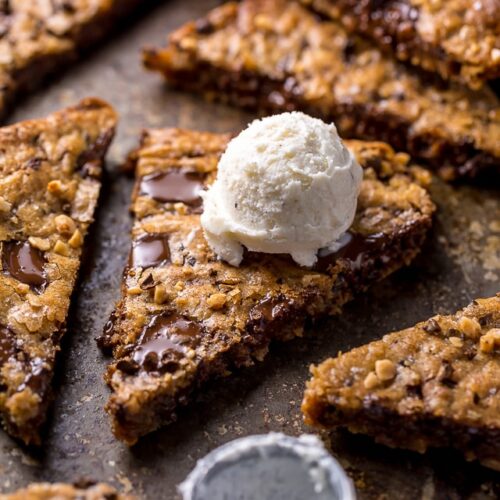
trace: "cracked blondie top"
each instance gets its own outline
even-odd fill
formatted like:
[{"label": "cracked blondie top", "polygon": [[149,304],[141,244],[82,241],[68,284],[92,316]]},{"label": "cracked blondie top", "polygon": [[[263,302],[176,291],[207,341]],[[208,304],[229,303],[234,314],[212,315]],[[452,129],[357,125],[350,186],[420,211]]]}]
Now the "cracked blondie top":
[{"label": "cracked blondie top", "polygon": [[60,483],[51,484],[47,483],[35,483],[25,488],[9,494],[0,494],[0,500],[134,500],[135,497],[118,493],[115,489],[110,486],[101,483],[85,485],[72,485]]},{"label": "cracked blondie top", "polygon": [[56,354],[59,350],[72,293],[80,264],[83,243],[94,213],[101,184],[100,180],[105,152],[113,136],[116,123],[115,113],[109,105],[97,99],[86,99],[76,106],[51,115],[44,119],[28,121],[0,129],[2,152],[0,159],[0,415],[8,432],[29,444],[40,442],[39,429],[43,422],[50,399],[50,388]]},{"label": "cracked blondie top", "polygon": [[387,335],[379,340],[352,350],[311,369],[313,377],[308,383],[302,407],[307,424],[328,428],[342,425],[354,432],[371,435],[379,442],[394,447],[403,447],[422,452],[431,447],[453,447],[463,452],[468,460],[477,459],[486,466],[500,470],[500,293],[495,297],[476,300],[466,308],[450,316],[436,316],[411,328]]},{"label": "cracked blondie top", "polygon": [[30,1],[14,0],[1,0],[0,5],[0,117],[4,116],[18,93],[28,91],[40,85],[46,75],[59,70],[69,61],[74,60],[79,52],[106,36],[116,21],[140,4],[140,0],[76,0],[52,1],[34,0]]},{"label": "cracked blondie top", "polygon": [[433,82],[416,74],[359,37],[349,35],[339,23],[321,19],[298,2],[281,0],[244,0],[240,3],[231,2],[213,10],[205,18],[186,24],[169,36],[167,48],[144,50],[144,62],[148,68],[160,71],[170,83],[180,88],[200,92],[209,98],[270,112],[301,110],[329,121],[334,120],[342,136],[361,139],[386,141],[396,149],[409,152],[413,157],[430,165],[445,178],[472,177],[484,170],[500,172],[500,102],[489,88],[474,92],[460,85]]},{"label": "cracked blondie top", "polygon": [[371,38],[383,49],[391,53],[400,60],[428,71],[437,72],[445,79],[459,80],[474,89],[480,88],[486,81],[500,77],[500,2],[496,0],[406,0],[388,1],[366,0],[300,0],[303,4],[309,6],[317,12],[341,22],[350,32],[358,32]]},{"label": "cracked blondie top", "polygon": [[357,214],[351,230],[345,234],[342,247],[336,252],[320,251],[318,263],[310,269],[297,266],[289,256],[247,252],[240,268],[233,267],[217,259],[206,243],[200,223],[202,207],[200,191],[214,180],[218,161],[231,136],[175,129],[146,130],[139,149],[131,155],[131,165],[135,167],[136,181],[132,204],[135,220],[132,232],[132,247],[122,286],[122,297],[99,342],[102,348],[112,352],[114,359],[107,370],[106,379],[113,391],[105,410],[110,414],[115,436],[129,444],[135,443],[139,437],[175,419],[177,407],[185,405],[206,381],[229,374],[232,369],[250,365],[266,356],[271,339],[285,340],[302,335],[305,318],[339,313],[342,305],[358,293],[411,261],[419,251],[430,225],[434,207],[425,188],[430,178],[425,170],[409,166],[407,154],[396,153],[385,143],[347,142],[365,171]]}]

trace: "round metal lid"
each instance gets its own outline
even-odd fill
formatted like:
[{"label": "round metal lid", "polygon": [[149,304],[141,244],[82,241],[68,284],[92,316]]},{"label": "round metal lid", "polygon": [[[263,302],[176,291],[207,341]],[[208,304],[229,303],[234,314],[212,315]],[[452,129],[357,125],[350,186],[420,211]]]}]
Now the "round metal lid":
[{"label": "round metal lid", "polygon": [[266,435],[251,436],[235,440],[218,448],[199,461],[196,466],[179,488],[185,500],[355,500],[356,496],[352,483],[338,462],[328,453],[319,439],[311,435],[304,435],[298,438],[292,437],[279,433],[271,433]]}]

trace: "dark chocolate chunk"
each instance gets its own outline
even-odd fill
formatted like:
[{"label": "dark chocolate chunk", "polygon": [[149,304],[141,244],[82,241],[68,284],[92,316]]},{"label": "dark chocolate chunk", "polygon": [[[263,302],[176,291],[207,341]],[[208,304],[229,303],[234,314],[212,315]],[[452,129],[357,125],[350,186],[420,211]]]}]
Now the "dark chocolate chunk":
[{"label": "dark chocolate chunk", "polygon": [[273,297],[267,297],[251,309],[250,313],[250,321],[247,326],[247,330],[255,332],[263,331],[271,324],[277,325],[275,324],[282,322],[292,322],[296,320],[295,304],[292,299],[287,299],[284,295],[280,295]]},{"label": "dark chocolate chunk", "polygon": [[101,133],[96,140],[94,144],[92,144],[83,152],[79,155],[76,165],[76,170],[81,172],[82,177],[87,177],[100,178],[102,163],[102,159],[104,156],[114,135],[114,131],[108,130],[108,131]]},{"label": "dark chocolate chunk", "polygon": [[43,252],[32,246],[26,241],[10,241],[8,242],[3,242],[2,260],[3,268],[3,272],[11,276],[19,281],[28,285],[34,290],[41,294],[47,283],[46,274],[44,268],[46,261]]},{"label": "dark chocolate chunk", "polygon": [[186,172],[178,170],[172,170],[174,171],[155,173],[143,177],[140,183],[140,194],[149,196],[154,199],[160,202],[168,202],[172,203],[181,202],[194,207],[199,206],[202,201],[200,197],[200,193],[204,187],[203,182],[206,175],[195,172]]},{"label": "dark chocolate chunk", "polygon": [[441,332],[441,328],[439,324],[435,319],[431,318],[423,327],[423,330],[431,334],[437,334]]},{"label": "dark chocolate chunk", "polygon": [[132,246],[132,250],[130,260],[130,264],[135,267],[148,268],[154,266],[160,266],[168,263],[170,256],[170,251],[168,241],[168,235],[160,234],[148,234],[135,241]]},{"label": "dark chocolate chunk", "polygon": [[45,361],[37,357],[30,361],[30,370],[23,383],[19,387],[19,392],[29,387],[34,392],[41,395],[45,394],[49,388],[52,376],[50,370],[45,365]]}]

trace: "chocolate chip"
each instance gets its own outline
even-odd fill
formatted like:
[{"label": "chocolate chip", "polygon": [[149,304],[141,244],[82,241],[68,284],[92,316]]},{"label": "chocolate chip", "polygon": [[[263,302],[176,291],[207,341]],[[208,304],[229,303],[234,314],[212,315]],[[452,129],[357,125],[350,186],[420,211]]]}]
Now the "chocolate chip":
[{"label": "chocolate chip", "polygon": [[487,314],[478,318],[479,324],[482,326],[480,327],[484,327],[490,323],[494,314],[490,313],[488,314]]},{"label": "chocolate chip", "polygon": [[441,332],[441,328],[440,326],[435,319],[431,319],[423,326],[423,330],[428,333],[432,334],[436,334]]},{"label": "chocolate chip", "polygon": [[111,141],[113,136],[113,130],[109,130],[101,133],[97,138],[94,143],[89,145],[87,149],[80,154],[76,163],[76,171],[79,171],[83,175],[88,175],[89,167],[84,167],[88,163],[92,165],[94,173],[95,174],[97,165],[101,166],[103,158]]},{"label": "chocolate chip", "polygon": [[408,385],[406,388],[409,397],[417,398],[419,399],[423,399],[422,385],[420,384],[416,384],[414,385]]},{"label": "chocolate chip", "polygon": [[356,49],[354,42],[350,39],[349,38],[343,48],[343,58],[345,62],[350,62],[353,57],[355,54],[355,47]]},{"label": "chocolate chip", "polygon": [[40,166],[41,166],[42,160],[41,158],[32,158],[26,162],[26,168],[27,168],[35,170],[39,170]]},{"label": "chocolate chip", "polygon": [[3,272],[24,284],[29,285],[32,289],[38,293],[42,293],[47,283],[46,274],[44,268],[46,261],[43,252],[32,246],[26,241],[10,241],[3,242],[2,255]]},{"label": "chocolate chip", "polygon": [[0,0],[0,13],[6,16],[12,14],[12,8],[11,10],[10,0]]},{"label": "chocolate chip", "polygon": [[140,288],[143,290],[148,290],[154,288],[156,285],[156,283],[151,273],[147,275],[147,276],[140,284]]},{"label": "chocolate chip", "polygon": [[437,376],[440,383],[450,388],[454,388],[458,383],[453,379],[454,372],[453,368],[448,360],[444,360],[442,365]]},{"label": "chocolate chip", "polygon": [[132,375],[136,373],[139,369],[140,368],[138,364],[134,360],[128,359],[124,359],[119,361],[118,360],[117,366],[116,364],[117,369],[129,375]]},{"label": "chocolate chip", "polygon": [[148,268],[154,266],[165,265],[170,259],[170,251],[168,241],[169,239],[167,234],[150,233],[133,242],[132,247],[132,251],[130,257],[130,265],[136,267]]}]

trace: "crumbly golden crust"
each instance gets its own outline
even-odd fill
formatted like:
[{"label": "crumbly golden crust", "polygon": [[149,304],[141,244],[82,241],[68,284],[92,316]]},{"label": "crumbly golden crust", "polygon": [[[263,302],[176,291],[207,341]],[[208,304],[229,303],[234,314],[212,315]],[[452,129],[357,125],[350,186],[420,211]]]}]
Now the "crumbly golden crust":
[{"label": "crumbly golden crust", "polygon": [[382,49],[388,50],[401,60],[422,68],[427,71],[438,72],[443,78],[459,80],[474,89],[480,88],[486,81],[500,77],[500,2],[496,0],[403,0],[383,2],[368,0],[301,0],[301,2],[321,14],[341,22],[351,32],[357,32],[367,35],[376,41]]},{"label": "crumbly golden crust", "polygon": [[71,295],[80,263],[83,241],[92,220],[101,184],[100,179],[105,152],[113,136],[116,123],[115,113],[109,105],[97,99],[86,99],[76,106],[51,115],[44,119],[28,121],[0,129],[2,152],[0,165],[0,412],[7,430],[27,443],[39,443],[39,429],[44,420],[50,397],[50,387],[56,354],[59,349]]},{"label": "crumbly golden crust", "polygon": [[18,93],[30,90],[40,85],[45,76],[61,69],[66,62],[74,60],[79,52],[106,36],[116,20],[125,15],[134,7],[140,4],[140,0],[67,0],[58,2],[42,1],[0,1],[0,118],[12,106],[12,102]]},{"label": "crumbly golden crust", "polygon": [[369,434],[378,441],[389,446],[409,448],[421,452],[430,447],[454,447],[462,451],[468,459],[479,459],[484,465],[500,470],[500,293],[495,297],[477,300],[464,309],[451,316],[437,316],[408,329],[387,335],[380,340],[352,350],[311,369],[313,377],[308,383],[302,407],[307,424],[328,428],[342,426],[356,432]]},{"label": "crumbly golden crust", "polygon": [[211,11],[204,19],[186,24],[170,36],[168,46],[163,49],[149,49],[144,52],[144,61],[147,67],[162,72],[169,82],[182,88],[201,92],[208,97],[273,112],[300,109],[327,120],[334,120],[343,136],[386,141],[398,150],[405,150],[415,158],[426,162],[448,179],[464,176],[473,176],[483,169],[500,171],[500,108],[498,100],[490,89],[475,92],[458,85],[437,85],[423,79],[361,39],[350,35],[337,23],[320,19],[297,2],[281,0],[245,0],[240,3],[231,2]]},{"label": "crumbly golden crust", "polygon": [[134,500],[135,497],[127,495],[121,494],[115,489],[108,485],[101,483],[86,485],[72,485],[60,483],[51,484],[49,483],[35,483],[25,488],[9,494],[0,494],[0,500]]},{"label": "crumbly golden crust", "polygon": [[[317,265],[312,269],[299,267],[287,256],[246,252],[242,266],[236,268],[218,260],[206,243],[200,224],[201,205],[193,200],[193,181],[205,186],[214,179],[219,158],[227,144],[230,136],[173,129],[147,131],[138,150],[132,156],[137,178],[132,205],[135,221],[132,232],[133,248],[123,283],[122,297],[100,341],[101,347],[112,351],[115,359],[105,377],[113,392],[106,408],[111,417],[114,435],[131,445],[141,436],[174,419],[177,406],[185,404],[207,379],[227,375],[231,369],[249,365],[264,358],[271,340],[286,340],[302,334],[305,318],[337,313],[352,296],[411,261],[418,252],[430,226],[434,207],[424,186],[430,178],[427,171],[407,165],[408,155],[396,153],[385,143],[347,142],[365,170],[357,215],[344,247],[337,253],[328,255],[323,251]],[[179,182],[184,176],[190,176],[182,190],[187,196],[181,200],[179,185],[169,194],[158,189]],[[168,178],[171,184],[161,184]]]}]

